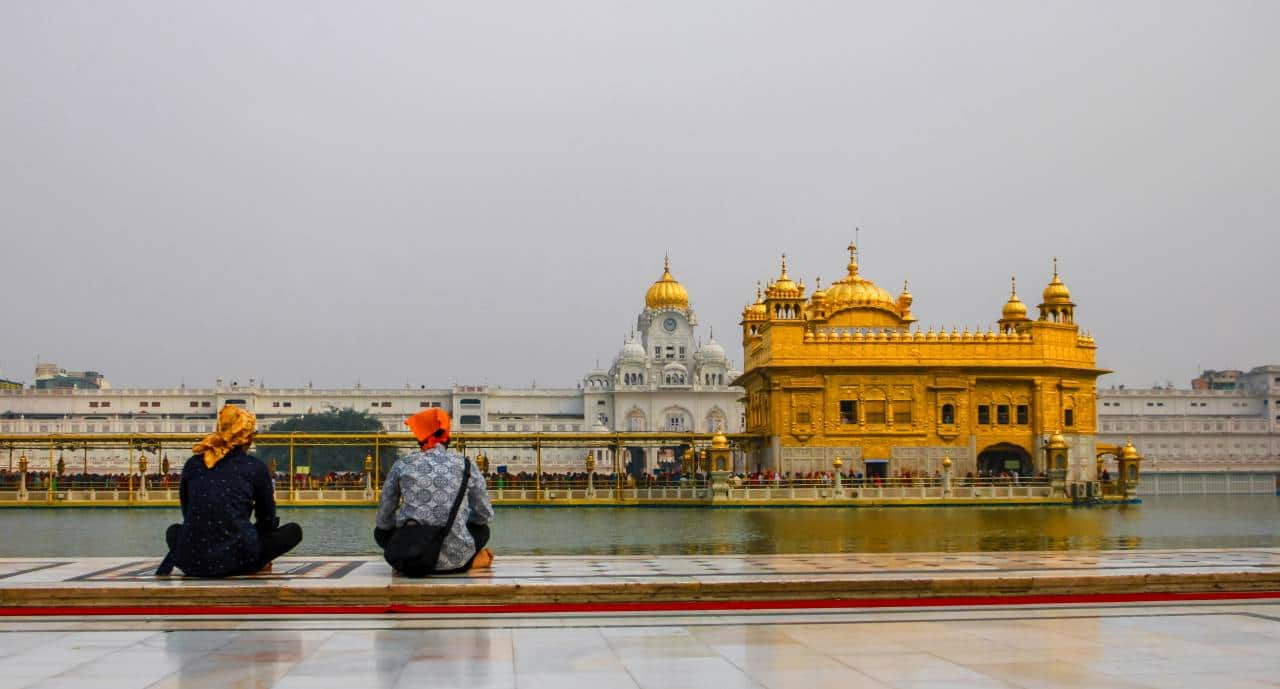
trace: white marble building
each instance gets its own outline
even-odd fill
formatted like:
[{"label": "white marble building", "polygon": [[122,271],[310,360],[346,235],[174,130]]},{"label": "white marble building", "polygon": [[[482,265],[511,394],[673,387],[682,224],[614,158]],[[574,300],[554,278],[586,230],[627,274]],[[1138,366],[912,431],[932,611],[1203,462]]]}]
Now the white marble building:
[{"label": "white marble building", "polygon": [[1235,389],[1099,389],[1098,394],[1098,442],[1122,444],[1129,438],[1145,458],[1144,472],[1235,469],[1237,470],[1280,468],[1280,364],[1257,367],[1241,375]]},{"label": "white marble building", "polygon": [[[413,388],[368,389],[268,388],[256,380],[218,380],[212,388],[113,389],[40,389],[0,390],[0,434],[93,433],[202,433],[212,430],[217,410],[225,404],[238,404],[258,415],[260,428],[303,413],[351,408],[375,415],[387,431],[404,432],[403,419],[426,407],[441,407],[450,412],[458,432],[520,433],[693,432],[741,432],[743,420],[742,390],[728,385],[739,374],[714,338],[701,345],[695,335],[696,318],[684,287],[664,268],[663,276],[650,287],[634,333],[629,336],[609,370],[592,370],[577,388],[504,388],[493,386],[461,385],[443,389]],[[545,471],[580,471],[585,451],[548,449],[542,452]],[[490,457],[513,471],[532,470],[535,454],[532,448],[505,448]],[[652,469],[671,455],[674,448],[632,448],[631,470]],[[128,457],[111,452],[91,456],[90,471],[125,471]],[[606,473],[613,461],[602,451],[597,462]],[[0,456],[0,469],[8,458]]]}]

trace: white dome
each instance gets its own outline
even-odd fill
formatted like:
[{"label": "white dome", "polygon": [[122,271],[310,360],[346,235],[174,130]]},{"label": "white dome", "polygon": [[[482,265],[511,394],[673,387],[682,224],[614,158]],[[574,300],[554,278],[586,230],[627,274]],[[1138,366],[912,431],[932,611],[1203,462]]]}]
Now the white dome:
[{"label": "white dome", "polygon": [[644,348],[635,338],[633,333],[625,343],[619,356],[619,362],[632,363],[644,363],[646,354]]},{"label": "white dome", "polygon": [[723,347],[719,343],[712,339],[701,348],[701,356],[704,361],[711,361],[722,362],[726,360],[726,353]]}]

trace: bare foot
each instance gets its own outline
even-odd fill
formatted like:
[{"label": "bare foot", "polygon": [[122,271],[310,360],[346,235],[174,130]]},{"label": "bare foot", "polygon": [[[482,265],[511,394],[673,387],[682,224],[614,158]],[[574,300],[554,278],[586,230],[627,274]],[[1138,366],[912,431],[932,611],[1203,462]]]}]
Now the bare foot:
[{"label": "bare foot", "polygon": [[476,555],[472,563],[471,569],[486,569],[491,567],[494,559],[492,551],[487,547],[480,550]]},{"label": "bare foot", "polygon": [[259,570],[255,574],[267,574],[272,572],[273,564],[272,562],[269,562]]}]

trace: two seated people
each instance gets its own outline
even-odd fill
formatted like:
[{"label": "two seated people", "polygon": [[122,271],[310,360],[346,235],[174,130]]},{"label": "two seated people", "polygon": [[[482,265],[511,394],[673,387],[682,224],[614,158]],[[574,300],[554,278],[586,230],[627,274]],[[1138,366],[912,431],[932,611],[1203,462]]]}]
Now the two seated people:
[{"label": "two seated people", "polygon": [[[175,566],[188,576],[221,577],[250,574],[269,568],[271,561],[295,548],[302,540],[302,528],[294,522],[281,526],[276,513],[272,478],[263,462],[248,453],[256,434],[256,418],[248,411],[228,404],[219,411],[217,430],[196,444],[182,471],[179,491],[183,523],[170,526],[165,534],[169,551],[156,574],[169,575]],[[486,545],[494,512],[482,474],[474,463],[448,448],[450,420],[445,411],[431,407],[405,421],[418,440],[420,451],[399,459],[388,474],[379,507],[374,535],[389,564],[403,574],[414,577],[489,567],[494,557]]]}]

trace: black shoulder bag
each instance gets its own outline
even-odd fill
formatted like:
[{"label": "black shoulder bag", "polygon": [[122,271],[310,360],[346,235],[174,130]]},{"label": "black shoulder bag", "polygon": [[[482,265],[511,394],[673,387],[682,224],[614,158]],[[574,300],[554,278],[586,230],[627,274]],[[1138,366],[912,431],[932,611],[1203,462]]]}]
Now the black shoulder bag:
[{"label": "black shoulder bag", "polygon": [[409,577],[423,577],[435,573],[440,553],[454,523],[462,501],[467,493],[470,473],[470,460],[463,457],[463,474],[461,485],[453,503],[446,523],[442,526],[422,524],[412,520],[394,531],[384,550],[384,559],[397,571]]}]

